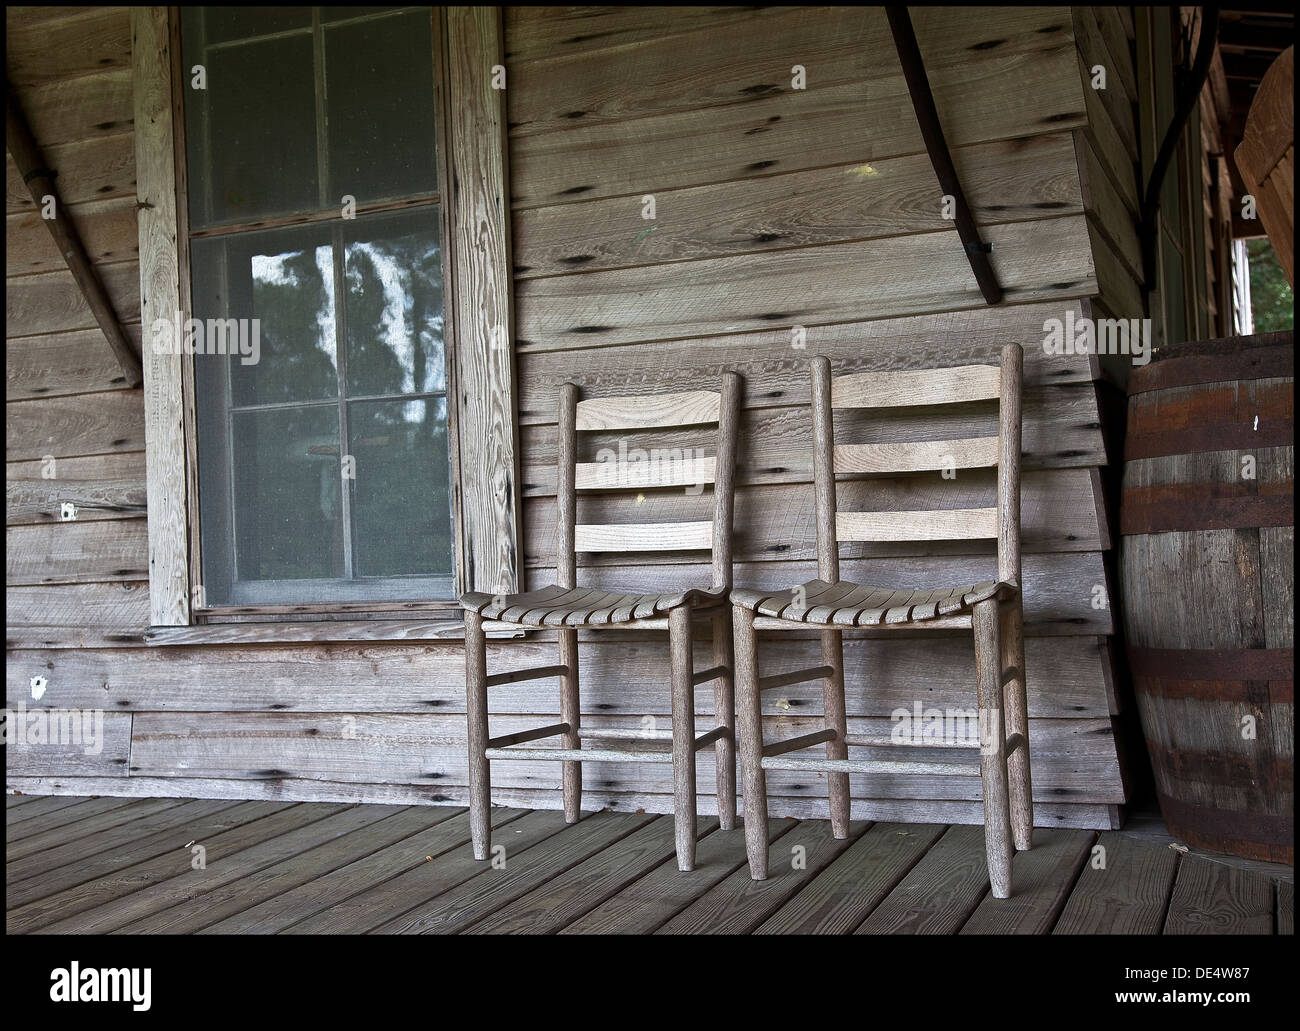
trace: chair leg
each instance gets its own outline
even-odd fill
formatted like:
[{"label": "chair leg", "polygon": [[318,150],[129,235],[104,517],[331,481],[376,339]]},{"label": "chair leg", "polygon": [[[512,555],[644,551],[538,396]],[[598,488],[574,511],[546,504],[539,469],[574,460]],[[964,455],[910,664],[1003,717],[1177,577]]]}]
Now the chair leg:
[{"label": "chair leg", "polygon": [[715,747],[717,774],[717,805],[721,830],[734,830],[736,817],[736,782],[733,636],[730,610],[725,605],[712,616],[713,664],[727,668],[728,673],[714,681],[714,706],[716,725],[726,727],[726,733],[717,740]]},{"label": "chair leg", "polygon": [[[560,703],[561,721],[569,725],[570,732],[562,736],[562,747],[576,749],[581,747],[579,732],[580,726],[580,706],[577,629],[562,629],[558,631],[560,663],[568,668],[568,673],[562,676],[560,682]],[[578,761],[567,760],[562,762],[562,787],[563,805],[566,823],[572,824],[578,821],[581,809],[582,777],[582,764]]]},{"label": "chair leg", "polygon": [[671,610],[669,616],[669,637],[671,668],[671,685],[675,834],[679,871],[694,870],[696,845],[696,777],[693,666],[691,628],[691,609],[684,605]]},{"label": "chair leg", "polygon": [[1006,713],[1006,733],[1019,735],[1024,743],[1008,757],[1010,812],[1015,848],[1020,851],[1029,850],[1032,844],[1033,812],[1027,712],[1026,678],[1024,664],[1023,613],[1021,598],[1017,597],[1014,601],[1001,607],[1000,619],[1001,666],[1007,679],[1002,691]]},{"label": "chair leg", "polygon": [[474,858],[480,861],[489,858],[491,836],[490,813],[490,767],[485,753],[488,737],[488,722],[486,668],[486,640],[480,614],[466,611],[465,617],[466,695],[470,824]]},{"label": "chair leg", "polygon": [[1013,852],[1010,824],[1007,769],[1004,752],[1005,739],[1001,684],[998,601],[991,599],[975,605],[973,617],[976,664],[976,687],[980,741],[980,766],[983,796],[986,852],[992,893],[995,898],[1009,898],[1011,890],[1011,860]]},{"label": "chair leg", "polygon": [[757,664],[757,643],[753,612],[741,606],[733,606],[733,625],[735,640],[735,666],[738,738],[744,779],[744,823],[749,866],[753,880],[764,880],[767,876],[768,845],[767,807],[764,771],[761,766],[762,750],[761,702]]},{"label": "chair leg", "polygon": [[[826,727],[835,731],[836,737],[826,743],[826,754],[829,759],[848,759],[848,751],[846,742],[847,726],[845,699],[842,631],[824,629],[821,634],[822,664],[833,668],[834,673],[823,680],[823,698]],[[830,817],[833,835],[837,839],[844,839],[848,837],[850,808],[849,775],[845,772],[828,772],[828,786]]]}]

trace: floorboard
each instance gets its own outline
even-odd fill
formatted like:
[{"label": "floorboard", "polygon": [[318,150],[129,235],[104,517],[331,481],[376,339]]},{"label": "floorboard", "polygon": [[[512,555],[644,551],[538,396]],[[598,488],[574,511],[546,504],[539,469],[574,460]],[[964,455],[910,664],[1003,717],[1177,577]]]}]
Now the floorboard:
[{"label": "floorboard", "polygon": [[184,836],[185,829],[198,827],[201,832],[221,829],[289,807],[287,803],[240,803],[227,800],[193,800],[132,822],[91,835],[83,841],[65,843],[46,852],[23,858],[8,866],[7,905],[9,909],[68,889],[119,869],[162,855],[195,838],[194,833]]},{"label": "floorboard", "polygon": [[[548,934],[556,932],[661,865],[676,867],[674,820],[671,816],[660,816],[656,820],[541,885],[503,909],[469,927],[466,933],[477,934],[506,933]],[[719,825],[715,817],[697,819],[697,841],[717,832]],[[735,843],[735,833],[728,835]]]},{"label": "floorboard", "polygon": [[[413,807],[426,814],[422,822],[412,815],[412,822],[425,824],[422,829],[326,874],[201,929],[201,934],[266,934],[280,932],[333,906],[337,906],[391,879],[434,860],[469,840],[468,810],[437,807]],[[522,809],[502,813],[502,819],[516,819],[525,813]]]},{"label": "floorboard", "polygon": [[[189,843],[201,844],[215,858],[277,836],[296,827],[306,825],[342,807],[335,805],[314,807],[292,804],[271,808],[252,809],[254,803],[241,805],[180,825],[169,834],[167,851],[130,865],[8,913],[9,929],[27,930],[37,924],[40,933],[91,933],[114,926],[121,900],[157,882],[167,880],[189,869],[194,857]],[[60,918],[51,924],[47,922],[54,913]]]},{"label": "floorboard", "polygon": [[1271,934],[1273,930],[1274,894],[1272,882],[1262,875],[1212,862],[1197,856],[1182,857],[1163,934]]},{"label": "floorboard", "polygon": [[944,832],[943,825],[909,825],[883,823],[874,825],[792,899],[755,930],[755,934],[849,934],[859,926]]},{"label": "floorboard", "polygon": [[[385,830],[384,824],[410,807],[367,805],[330,816],[294,833],[293,840],[270,842],[260,847],[264,853],[274,847],[273,855],[281,855],[286,846],[293,849],[281,858],[266,865],[256,849],[240,853],[203,871],[191,871],[151,891],[157,898],[141,900],[146,906],[167,902],[182,894],[185,900],[120,926],[117,933],[189,933],[328,872],[359,855],[373,850],[372,842],[391,843],[394,832]],[[207,884],[214,873],[219,878],[229,878],[221,884]],[[396,833],[400,838],[406,828],[399,827]],[[254,868],[240,876],[239,871],[248,867]]]},{"label": "floorboard", "polygon": [[380,933],[455,934],[504,908],[531,891],[659,818],[655,815],[600,812],[589,816],[521,852],[505,852],[503,867],[499,869],[484,861],[479,873],[454,889],[438,896],[376,929]]},{"label": "floorboard", "polygon": [[[377,929],[397,927],[407,915],[490,869],[489,862],[474,860],[466,821],[464,834],[459,846],[436,858],[324,910],[288,929],[290,933],[367,933]],[[512,821],[500,832],[493,830],[496,839],[506,838],[507,857],[516,855],[566,829],[576,830],[585,820],[573,827],[565,825],[562,813],[537,811]]]},{"label": "floorboard", "polygon": [[[66,809],[53,814],[49,821],[41,820],[31,833],[17,840],[9,837],[6,842],[6,863],[40,852],[45,852],[67,841],[84,839],[103,830],[131,823],[143,816],[179,805],[182,799],[103,799],[118,804],[105,806],[96,810]],[[59,821],[58,817],[79,813],[74,820]]]},{"label": "floorboard", "polygon": [[[702,896],[714,886],[746,865],[742,820],[737,822],[735,831],[712,833],[697,844],[696,868],[689,872],[678,871],[675,857],[661,864],[561,930],[559,934],[651,934]],[[795,826],[791,820],[769,820],[769,839],[774,840]]]},{"label": "floorboard", "polygon": [[955,826],[950,828],[859,927],[856,934],[953,934],[959,929],[989,891],[982,827]]},{"label": "floorboard", "polygon": [[960,930],[960,934],[1046,934],[1055,924],[1078,873],[1086,861],[1096,836],[1094,832],[1081,830],[1037,829],[1033,833],[1032,849],[1014,854],[1012,866],[1012,898],[999,900],[987,894]]},{"label": "floorboard", "polygon": [[1163,926],[1178,866],[1178,853],[1166,845],[1148,842],[1116,832],[1104,832],[1096,843],[1103,851],[1093,853],[1085,864],[1054,928],[1052,934],[1096,934],[1119,935],[1159,934]]},{"label": "floorboard", "polygon": [[752,880],[747,863],[714,886],[655,933],[662,934],[749,934],[814,879],[865,832],[868,824],[856,821],[850,824],[848,838],[836,840],[831,833],[829,821],[800,821],[769,846],[769,877],[763,881]]},{"label": "floorboard", "polygon": [[493,807],[493,861],[473,859],[467,810],[455,807],[208,799],[9,795],[6,802],[6,888],[9,933],[402,934],[1109,934],[1294,934],[1294,869],[1187,847],[1170,836],[1156,815],[1141,814],[1116,832],[1038,828],[1032,849],[1014,856],[1010,900],[990,897],[981,826],[854,822],[848,839],[834,840],[826,820],[769,820],[769,879],[755,883],[748,872],[743,827],[723,833],[713,815],[699,818],[696,870],[677,871],[672,815],[599,811],[568,826],[558,811]]}]

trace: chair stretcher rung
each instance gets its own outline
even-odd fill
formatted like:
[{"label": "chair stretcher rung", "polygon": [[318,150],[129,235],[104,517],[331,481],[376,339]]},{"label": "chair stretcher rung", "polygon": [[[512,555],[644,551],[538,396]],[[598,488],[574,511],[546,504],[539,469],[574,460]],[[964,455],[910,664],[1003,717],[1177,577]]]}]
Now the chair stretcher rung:
[{"label": "chair stretcher rung", "polygon": [[484,752],[488,759],[555,761],[587,761],[652,762],[671,763],[672,755],[670,751],[657,752],[608,749],[530,748],[510,748],[488,747]]},{"label": "chair stretcher rung", "polygon": [[694,673],[692,677],[692,684],[697,685],[717,679],[721,677],[730,675],[730,669],[724,665],[718,665]]},{"label": "chair stretcher rung", "polygon": [[759,691],[765,691],[823,678],[833,675],[834,667],[827,665],[788,672],[759,678]]},{"label": "chair stretcher rung", "polygon": [[834,740],[837,733],[831,728],[825,729],[782,741],[775,742],[764,747],[762,754],[764,758],[778,756],[810,746]]},{"label": "chair stretcher rung", "polygon": [[761,768],[814,772],[840,772],[869,774],[884,773],[926,775],[979,776],[979,769],[977,765],[965,764],[849,759],[830,759],[818,756],[798,756],[782,755],[770,757],[766,756],[761,760]]},{"label": "chair stretcher rung", "polygon": [[694,745],[694,749],[697,751],[713,743],[724,736],[728,733],[728,728],[724,726],[719,726],[695,738]]},{"label": "chair stretcher rung", "polygon": [[1026,740],[1021,734],[1015,733],[1008,736],[1004,742],[1003,753],[1004,757],[1008,757],[1017,749],[1026,745]]},{"label": "chair stretcher rung", "polygon": [[487,748],[499,748],[530,741],[570,733],[570,725],[566,722],[517,732],[488,739]]},{"label": "chair stretcher rung", "polygon": [[486,679],[487,687],[493,687],[535,679],[540,679],[567,675],[569,670],[567,665],[555,665],[517,670],[490,675]]}]

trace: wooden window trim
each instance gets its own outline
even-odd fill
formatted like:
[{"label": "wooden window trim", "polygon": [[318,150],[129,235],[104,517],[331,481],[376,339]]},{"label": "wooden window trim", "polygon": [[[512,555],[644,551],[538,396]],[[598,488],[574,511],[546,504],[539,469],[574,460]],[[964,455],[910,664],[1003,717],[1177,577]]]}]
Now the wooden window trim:
[{"label": "wooden window trim", "polygon": [[[517,591],[519,584],[520,505],[505,121],[505,90],[492,88],[493,68],[505,65],[501,13],[498,7],[439,7],[439,118],[445,142],[439,149],[440,212],[443,222],[448,414],[456,594],[468,590]],[[142,319],[145,328],[144,383],[151,626],[158,628],[191,627],[210,615],[290,617],[305,613],[335,615],[420,610],[430,619],[459,617],[456,601],[204,607],[195,595],[201,580],[193,355],[154,354],[148,338],[153,321],[191,313],[182,103],[185,78],[180,67],[179,11],[174,7],[131,8],[132,52]],[[378,620],[372,634],[387,624],[397,639],[405,635],[396,621]],[[291,639],[293,623],[281,623],[279,640]],[[231,633],[224,623],[212,638]]]}]

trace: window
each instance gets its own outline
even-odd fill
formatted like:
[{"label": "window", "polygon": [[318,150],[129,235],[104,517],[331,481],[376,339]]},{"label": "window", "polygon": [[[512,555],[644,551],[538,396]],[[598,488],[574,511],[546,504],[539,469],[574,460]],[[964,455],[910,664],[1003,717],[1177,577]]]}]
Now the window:
[{"label": "window", "polygon": [[182,8],[183,67],[205,87],[187,89],[185,107],[193,318],[241,339],[237,349],[209,334],[195,361],[202,579],[206,604],[216,606],[452,596],[452,548],[433,26],[430,8]]},{"label": "window", "polygon": [[[230,637],[167,631],[203,623],[273,621],[239,639],[283,640],[276,619],[350,619],[398,609],[457,611],[453,597],[466,589],[514,590],[518,587],[519,478],[512,333],[504,89],[492,86],[504,59],[500,8],[132,8],[131,17],[142,318],[153,344],[144,348],[151,642],[162,644]],[[170,327],[174,346],[159,346],[158,326]],[[355,639],[373,639],[372,629],[356,627]],[[341,624],[332,640],[353,639]]]}]

